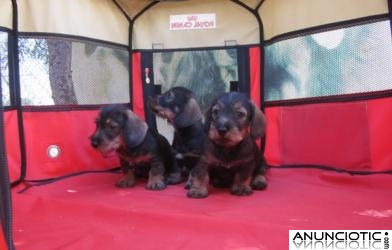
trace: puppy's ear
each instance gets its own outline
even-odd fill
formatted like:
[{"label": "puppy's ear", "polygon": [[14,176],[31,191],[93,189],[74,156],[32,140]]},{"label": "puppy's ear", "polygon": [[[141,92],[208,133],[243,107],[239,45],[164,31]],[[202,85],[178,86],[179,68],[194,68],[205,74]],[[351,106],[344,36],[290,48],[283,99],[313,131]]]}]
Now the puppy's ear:
[{"label": "puppy's ear", "polygon": [[198,103],[197,102],[194,97],[191,97],[188,101],[184,107],[182,112],[176,116],[175,120],[174,122],[176,127],[181,128],[189,126],[193,124],[199,120],[203,118],[203,116]]},{"label": "puppy's ear", "polygon": [[251,121],[251,137],[254,139],[261,138],[264,136],[266,124],[266,121],[264,113],[252,102],[251,102],[253,110],[253,115]]},{"label": "puppy's ear", "polygon": [[143,140],[146,134],[148,129],[148,125],[131,111],[126,109],[125,113],[127,120],[124,127],[124,136],[125,142],[128,147],[134,147],[140,144]]},{"label": "puppy's ear", "polygon": [[213,104],[211,104],[205,112],[204,117],[204,128],[205,132],[209,132],[208,131],[210,128],[212,117],[211,118],[212,112],[212,108]]},{"label": "puppy's ear", "polygon": [[157,102],[157,98],[155,97],[149,96],[148,99],[147,103],[149,108],[152,110],[155,110],[158,104]]}]

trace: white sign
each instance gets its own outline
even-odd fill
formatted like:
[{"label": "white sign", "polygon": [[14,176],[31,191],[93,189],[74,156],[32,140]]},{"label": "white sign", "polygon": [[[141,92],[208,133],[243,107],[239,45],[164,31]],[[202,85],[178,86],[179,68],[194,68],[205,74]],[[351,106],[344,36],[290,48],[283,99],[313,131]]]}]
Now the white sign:
[{"label": "white sign", "polygon": [[199,29],[209,29],[216,28],[216,14],[214,13],[206,13],[204,14],[194,14],[174,15],[170,15],[170,30],[178,30]]}]

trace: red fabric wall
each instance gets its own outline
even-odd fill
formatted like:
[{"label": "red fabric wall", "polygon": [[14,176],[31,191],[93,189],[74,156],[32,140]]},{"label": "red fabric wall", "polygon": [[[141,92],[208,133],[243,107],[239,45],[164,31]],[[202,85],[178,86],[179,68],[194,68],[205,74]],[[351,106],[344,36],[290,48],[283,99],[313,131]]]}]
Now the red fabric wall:
[{"label": "red fabric wall", "polygon": [[249,61],[250,69],[250,96],[256,105],[260,106],[261,102],[261,78],[260,65],[261,57],[260,50],[258,47],[254,47],[249,49],[249,55],[250,63]]},{"label": "red fabric wall", "polygon": [[2,227],[0,227],[0,249],[4,250],[8,248],[7,244],[5,240],[5,238]]},{"label": "red fabric wall", "polygon": [[392,158],[390,149],[392,148],[392,131],[389,126],[392,122],[392,98],[340,103],[311,104],[287,107],[270,107],[265,110],[267,119],[267,131],[265,155],[268,163],[274,165],[303,164],[313,164],[330,166],[350,170],[364,170],[379,171],[392,169]]},{"label": "red fabric wall", "polygon": [[[303,164],[322,165],[349,170],[383,171],[392,169],[392,130],[390,126],[392,122],[392,98],[384,98],[364,101],[300,105],[296,106],[269,107],[265,109],[267,121],[265,156],[268,163],[272,165],[299,165]],[[259,47],[249,48],[250,66],[250,97],[258,106],[261,102],[261,74],[260,69],[261,53]]]},{"label": "red fabric wall", "polygon": [[373,100],[368,102],[367,111],[369,126],[370,148],[371,148],[370,157],[373,169],[379,171],[392,169],[392,126],[392,97],[390,98],[381,99]]},{"label": "red fabric wall", "polygon": [[20,154],[19,137],[17,117],[17,111],[4,111],[5,134],[5,138],[7,158],[10,180],[13,181],[19,179],[20,175],[20,164],[21,166]]},{"label": "red fabric wall", "polygon": [[[104,158],[90,146],[89,136],[93,133],[95,126],[94,121],[98,113],[97,109],[88,111],[42,111],[26,112],[23,113],[26,148],[26,160],[27,164],[26,179],[38,179],[56,177],[63,175],[80,171],[91,170],[103,170],[119,166],[118,157]],[[7,111],[5,114],[6,142],[7,158],[11,181],[17,180],[20,175],[20,170],[21,162],[18,130],[17,115],[16,111]],[[132,97],[135,113],[144,119],[144,105],[140,63],[140,53],[135,53],[132,58],[133,68],[133,93]],[[59,146],[61,150],[59,158],[53,159],[47,156],[47,147],[53,144]]]},{"label": "red fabric wall", "polygon": [[142,79],[141,58],[141,54],[142,53],[138,52],[132,54],[132,85],[131,83],[132,89],[132,99],[131,101],[133,105],[132,109],[134,113],[144,120],[145,120],[144,105],[144,101],[143,88]]},{"label": "red fabric wall", "polygon": [[[90,146],[89,136],[93,133],[95,126],[94,120],[99,111],[54,111],[52,112],[24,112],[23,116],[26,147],[27,172],[26,179],[37,179],[54,177],[79,171],[107,169],[119,165],[117,157],[104,158]],[[16,168],[13,157],[14,155],[18,156],[19,150],[18,140],[7,140],[7,153],[9,157],[11,172],[16,172],[12,169]],[[47,147],[53,144],[60,147],[61,153],[58,158],[52,159],[47,156]],[[9,136],[14,134],[8,131]]]}]

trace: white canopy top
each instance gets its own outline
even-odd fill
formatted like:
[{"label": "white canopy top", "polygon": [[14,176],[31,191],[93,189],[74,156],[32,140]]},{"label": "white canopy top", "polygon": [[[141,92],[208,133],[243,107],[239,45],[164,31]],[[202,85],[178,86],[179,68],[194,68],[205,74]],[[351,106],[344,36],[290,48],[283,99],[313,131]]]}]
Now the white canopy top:
[{"label": "white canopy top", "polygon": [[[238,44],[258,44],[260,38],[258,21],[255,12],[259,15],[262,22],[264,34],[263,39],[268,40],[280,34],[331,23],[388,13],[388,5],[387,0],[245,0],[232,1],[228,0],[171,0],[161,1],[139,0],[18,0],[18,28],[20,32],[37,32],[62,34],[85,37],[127,45],[129,44],[129,34],[130,20],[134,22],[133,31],[133,49],[151,49],[154,43],[162,48],[181,48],[215,46],[224,46],[226,41]],[[200,14],[210,14],[211,21],[215,21],[215,27],[195,29],[170,29],[170,16],[181,19],[181,15],[192,16],[201,20]],[[0,26],[12,29],[12,5],[11,0],[0,0]]]}]

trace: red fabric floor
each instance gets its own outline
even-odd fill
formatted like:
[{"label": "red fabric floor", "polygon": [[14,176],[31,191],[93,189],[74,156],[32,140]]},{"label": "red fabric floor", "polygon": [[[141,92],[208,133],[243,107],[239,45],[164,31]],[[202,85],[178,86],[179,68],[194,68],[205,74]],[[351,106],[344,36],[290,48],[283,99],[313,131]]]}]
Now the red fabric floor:
[{"label": "red fabric floor", "polygon": [[258,191],[248,197],[238,197],[230,195],[226,189],[212,189],[209,198],[197,200],[186,198],[186,192],[181,185],[170,186],[164,191],[149,191],[144,189],[144,180],[140,181],[136,187],[129,189],[118,189],[114,185],[120,174],[108,173],[88,174],[70,178],[49,185],[33,187],[21,194],[17,193],[19,186],[13,189],[13,223],[15,245],[18,250],[29,249],[95,249],[166,249],[251,250],[264,249],[279,250],[288,248],[288,229],[297,229],[384,230],[392,228],[392,175],[354,176],[312,169],[270,169],[269,174],[269,188],[264,191]]}]

